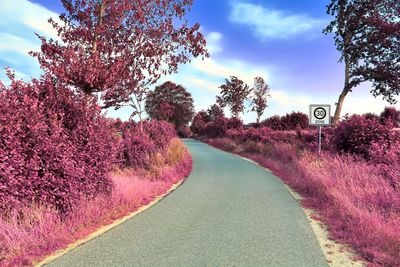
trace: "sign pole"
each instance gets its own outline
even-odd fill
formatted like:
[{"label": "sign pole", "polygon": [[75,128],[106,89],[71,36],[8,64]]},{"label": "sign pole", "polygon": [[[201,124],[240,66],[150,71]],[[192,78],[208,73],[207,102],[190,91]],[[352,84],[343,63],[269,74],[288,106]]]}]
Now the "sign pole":
[{"label": "sign pole", "polygon": [[319,130],[319,136],[318,141],[319,139],[318,154],[322,153],[321,152],[321,147],[322,139],[321,141],[322,137],[321,139],[322,133],[321,135],[322,130],[322,126],[320,125],[318,126]]}]

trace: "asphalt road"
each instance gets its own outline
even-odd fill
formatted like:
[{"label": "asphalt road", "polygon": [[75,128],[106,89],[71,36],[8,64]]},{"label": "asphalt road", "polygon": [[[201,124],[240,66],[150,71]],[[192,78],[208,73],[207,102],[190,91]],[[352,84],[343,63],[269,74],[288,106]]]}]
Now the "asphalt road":
[{"label": "asphalt road", "polygon": [[228,153],[220,151],[198,141],[185,140],[193,157],[194,166],[192,174],[183,185],[160,202],[132,219],[52,262],[49,266],[208,266],[297,266],[318,267],[327,266],[326,261],[304,213],[302,209],[277,177],[249,162]]}]

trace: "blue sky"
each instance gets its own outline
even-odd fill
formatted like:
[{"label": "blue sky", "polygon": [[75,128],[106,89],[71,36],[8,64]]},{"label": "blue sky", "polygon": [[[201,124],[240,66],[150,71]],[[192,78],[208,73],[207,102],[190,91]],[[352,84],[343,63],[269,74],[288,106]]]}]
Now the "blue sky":
[{"label": "blue sky", "polygon": [[[331,18],[325,12],[328,0],[304,0],[300,1],[282,0],[221,0],[217,1],[195,0],[188,18],[191,23],[197,22],[201,23],[201,30],[207,39],[211,57],[205,60],[195,59],[191,64],[180,66],[179,73],[168,77],[163,77],[160,83],[166,80],[171,80],[184,86],[191,92],[195,100],[196,111],[205,108],[215,102],[215,97],[219,91],[218,87],[231,75],[235,75],[251,85],[255,76],[262,76],[270,84],[272,97],[264,117],[295,111],[307,112],[309,104],[318,103],[335,104],[343,83],[343,66],[338,61],[339,55],[334,46],[332,36],[323,35],[322,30]],[[59,0],[0,0],[0,6],[0,49],[0,68],[8,66],[16,70],[17,76],[26,80],[40,75],[41,71],[35,59],[26,54],[31,50],[38,50],[40,44],[33,32],[37,32],[55,38],[55,33],[47,22],[48,17],[57,17],[63,10]],[[370,95],[369,84],[363,84],[348,96],[344,103],[343,114],[348,113],[380,112],[387,103]],[[128,118],[131,111],[127,108],[116,111],[109,110],[108,115],[114,117]],[[248,122],[255,120],[255,114],[247,113],[242,117]],[[5,80],[4,70],[0,75],[0,80]],[[400,108],[400,104],[396,104],[396,108]]]}]

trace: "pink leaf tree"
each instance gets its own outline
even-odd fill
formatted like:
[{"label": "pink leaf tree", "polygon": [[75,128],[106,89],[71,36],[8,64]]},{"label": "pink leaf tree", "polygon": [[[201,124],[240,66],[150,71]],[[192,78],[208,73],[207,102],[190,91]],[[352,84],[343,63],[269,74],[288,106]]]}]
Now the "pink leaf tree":
[{"label": "pink leaf tree", "polygon": [[270,93],[270,88],[268,84],[266,83],[262,77],[256,77],[254,80],[254,86],[252,91],[251,100],[251,111],[255,111],[257,114],[257,125],[260,121],[260,119],[268,105],[267,104],[267,98],[271,96]]},{"label": "pink leaf tree", "polygon": [[228,106],[229,107],[233,117],[238,118],[239,114],[243,112],[245,107],[243,102],[248,99],[251,90],[248,85],[241,80],[234,76],[231,76],[231,80],[225,79],[225,83],[219,87],[221,89],[220,94],[217,98],[217,103],[222,107]]},{"label": "pink leaf tree", "polygon": [[177,71],[178,65],[190,61],[191,57],[208,56],[205,46],[206,42],[204,36],[199,32],[200,24],[189,26],[184,17],[192,4],[192,0],[142,0],[138,1],[124,0],[61,0],[66,12],[60,16],[60,22],[50,19],[49,21],[58,33],[59,40],[47,39],[43,36],[39,36],[42,43],[40,52],[30,54],[38,58],[42,68],[51,75],[89,98],[95,93],[101,93],[106,107],[116,106],[117,108],[126,103],[135,109],[134,114],[141,114],[142,109],[137,105],[131,103],[135,101],[142,103],[148,86],[155,83],[161,76]]},{"label": "pink leaf tree", "polygon": [[338,100],[334,117],[334,122],[337,123],[339,119],[345,97],[350,92],[357,86],[362,83],[368,81],[372,83],[371,93],[376,97],[381,96],[390,103],[396,103],[395,96],[400,94],[400,23],[399,19],[400,15],[400,2],[389,0],[367,0],[363,1],[349,0],[332,0],[327,7],[327,13],[334,17],[328,26],[324,29],[324,33],[334,33],[334,39],[337,50],[341,53],[340,61],[344,62],[345,70],[344,85]]}]

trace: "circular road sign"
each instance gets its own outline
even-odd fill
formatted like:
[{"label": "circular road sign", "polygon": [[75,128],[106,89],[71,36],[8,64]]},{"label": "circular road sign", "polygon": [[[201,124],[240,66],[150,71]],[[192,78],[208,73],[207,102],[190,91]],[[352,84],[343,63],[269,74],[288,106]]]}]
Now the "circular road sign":
[{"label": "circular road sign", "polygon": [[327,113],[325,109],[321,107],[319,107],[314,110],[314,114],[315,118],[319,119],[320,120],[324,119],[326,117]]}]

